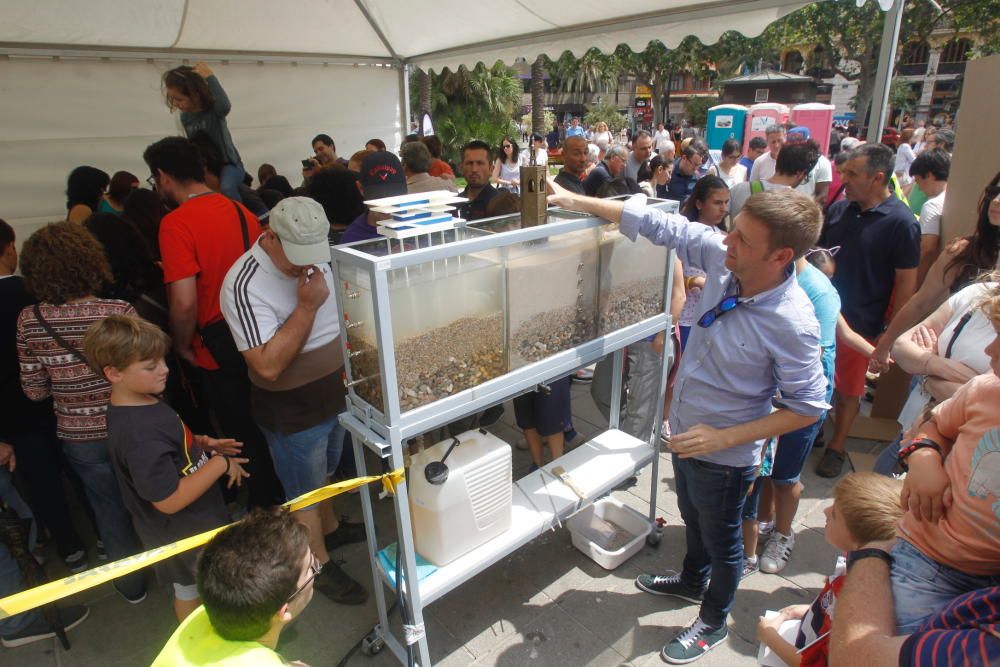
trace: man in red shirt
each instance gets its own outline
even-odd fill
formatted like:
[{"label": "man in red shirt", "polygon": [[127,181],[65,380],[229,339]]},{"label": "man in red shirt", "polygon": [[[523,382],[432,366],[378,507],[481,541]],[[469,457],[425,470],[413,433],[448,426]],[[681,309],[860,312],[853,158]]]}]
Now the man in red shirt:
[{"label": "man in red shirt", "polygon": [[203,162],[194,146],[183,137],[168,137],[149,146],[142,155],[152,173],[150,180],[173,211],[163,218],[159,231],[159,243],[167,292],[170,330],[175,351],[180,358],[201,370],[204,389],[225,435],[244,442],[243,452],[250,460],[249,500],[251,506],[268,506],[282,501],[283,496],[264,438],[250,418],[250,386],[245,363],[236,348],[221,313],[219,295],[223,279],[231,266],[257,239],[261,232],[257,218],[241,204],[213,191],[205,184]]}]

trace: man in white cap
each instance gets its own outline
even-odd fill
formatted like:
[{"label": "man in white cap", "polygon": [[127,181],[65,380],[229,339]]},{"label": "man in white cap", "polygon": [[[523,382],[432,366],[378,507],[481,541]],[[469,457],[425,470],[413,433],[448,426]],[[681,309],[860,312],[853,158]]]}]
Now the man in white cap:
[{"label": "man in white cap", "polygon": [[[252,416],[264,434],[288,500],[325,485],[338,464],[345,434],[336,417],[345,408],[345,388],[342,379],[343,360],[336,302],[329,294],[333,288],[328,237],[329,223],[321,204],[307,197],[293,197],[282,200],[270,213],[270,226],[226,274],[220,297],[223,315],[246,362],[252,386]],[[333,601],[344,604],[362,604],[367,598],[366,590],[329,559],[329,549],[365,539],[362,525],[338,521],[328,500],[296,512],[294,516],[308,528],[310,547],[323,569],[314,586]]]}]

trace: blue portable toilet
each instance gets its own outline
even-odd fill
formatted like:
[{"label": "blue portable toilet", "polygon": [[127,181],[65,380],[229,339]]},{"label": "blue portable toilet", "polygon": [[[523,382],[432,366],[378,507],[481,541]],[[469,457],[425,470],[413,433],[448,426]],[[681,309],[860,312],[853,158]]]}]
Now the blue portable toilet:
[{"label": "blue portable toilet", "polygon": [[729,104],[713,106],[708,110],[707,119],[706,138],[709,149],[720,150],[727,139],[734,138],[742,144],[744,133],[745,119],[748,112],[747,108],[741,105]]}]

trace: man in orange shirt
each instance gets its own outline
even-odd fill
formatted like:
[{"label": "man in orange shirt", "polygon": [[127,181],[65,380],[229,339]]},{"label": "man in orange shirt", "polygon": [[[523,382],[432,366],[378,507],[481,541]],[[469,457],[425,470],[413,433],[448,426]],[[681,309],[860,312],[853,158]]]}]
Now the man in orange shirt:
[{"label": "man in orange shirt", "polygon": [[237,350],[221,313],[219,296],[223,279],[231,266],[257,239],[261,232],[257,218],[241,204],[213,191],[204,183],[204,165],[194,146],[183,137],[168,137],[148,146],[142,156],[153,173],[148,180],[174,210],[163,218],[159,231],[159,241],[168,300],[169,321],[174,350],[181,359],[200,369],[205,393],[225,435],[244,442],[243,452],[249,459],[249,505],[263,507],[282,502],[283,496],[264,438],[251,419],[250,385],[244,360]]},{"label": "man in orange shirt", "polygon": [[911,442],[900,449],[899,460],[908,471],[901,498],[903,506],[909,510],[900,523],[900,540],[893,549],[892,582],[898,634],[910,634],[925,620],[957,596],[975,590],[1000,585],[1000,408],[1000,290],[994,289],[982,306],[999,334],[985,350],[990,358],[992,373],[977,376],[962,387],[948,400],[937,406]]}]

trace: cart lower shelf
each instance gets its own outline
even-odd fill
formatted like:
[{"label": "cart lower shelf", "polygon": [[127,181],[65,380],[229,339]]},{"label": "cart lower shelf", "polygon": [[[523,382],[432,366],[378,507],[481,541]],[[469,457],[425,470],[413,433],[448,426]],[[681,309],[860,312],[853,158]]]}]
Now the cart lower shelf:
[{"label": "cart lower shelf", "polygon": [[[511,526],[506,532],[433,572],[418,583],[420,602],[427,605],[444,595],[603,495],[637,473],[651,461],[655,453],[649,444],[618,430],[607,430],[540,470],[530,473],[514,483]],[[561,466],[584,498],[579,497],[570,487],[550,472]],[[388,587],[393,588],[389,578],[377,560],[377,572]]]}]

